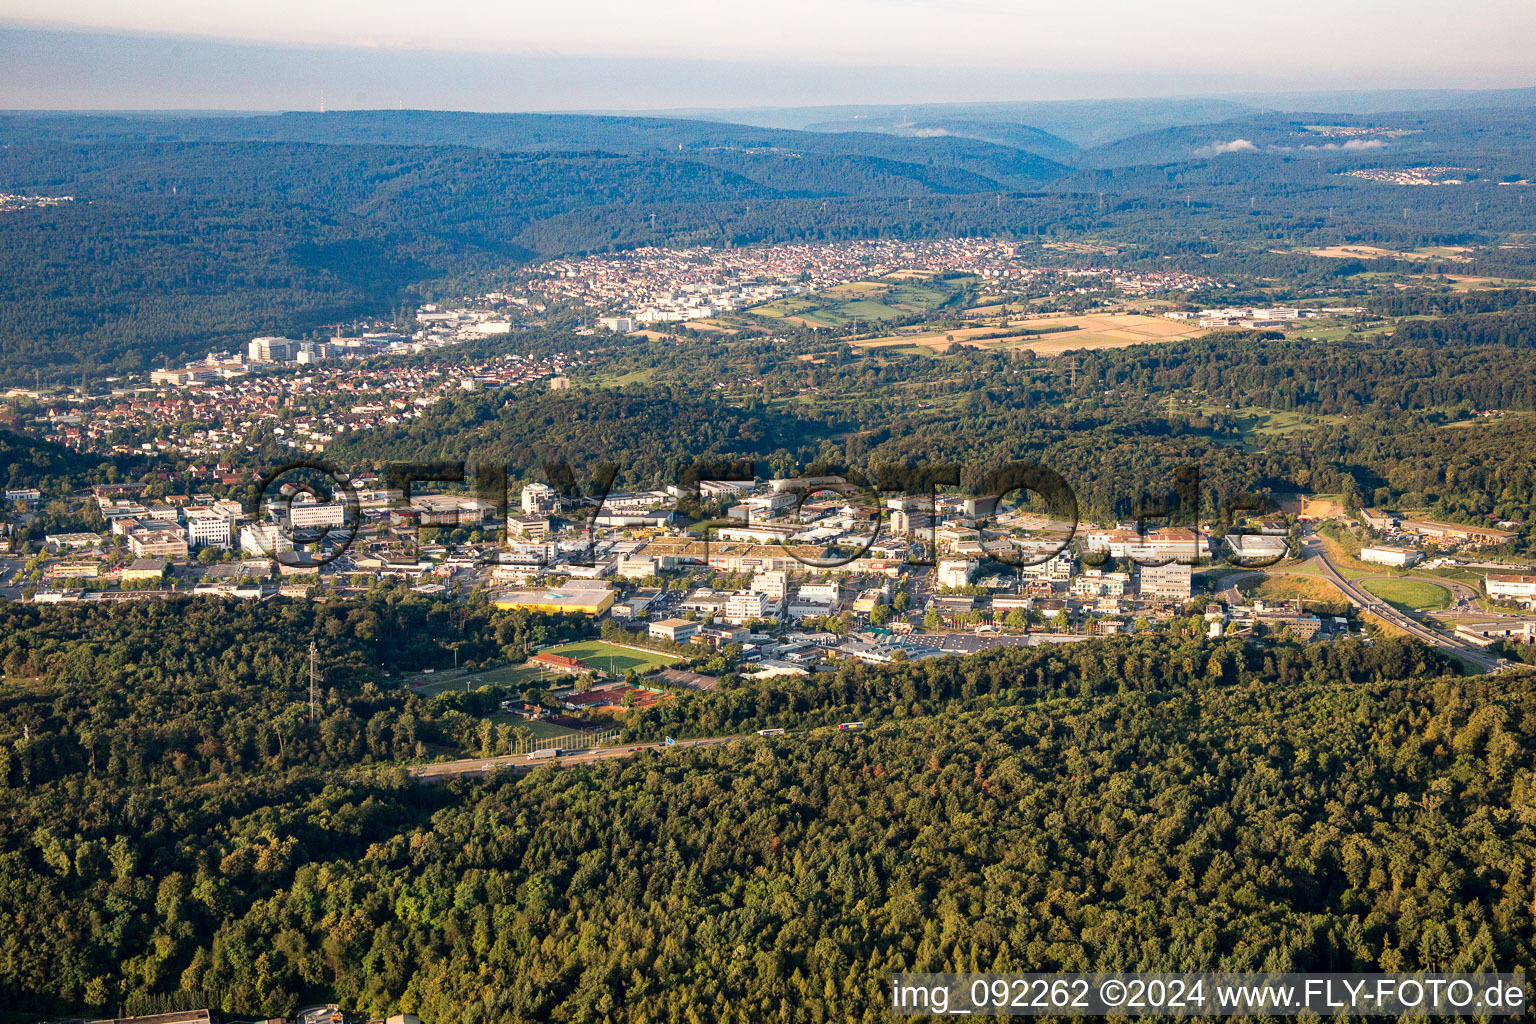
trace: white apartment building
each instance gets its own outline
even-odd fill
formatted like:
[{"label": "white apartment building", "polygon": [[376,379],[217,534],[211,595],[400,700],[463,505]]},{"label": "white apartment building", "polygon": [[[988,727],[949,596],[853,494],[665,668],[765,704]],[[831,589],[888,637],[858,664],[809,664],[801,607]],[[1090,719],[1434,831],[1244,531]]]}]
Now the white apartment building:
[{"label": "white apartment building", "polygon": [[751,620],[770,617],[770,613],[776,613],[779,607],[779,602],[771,601],[768,595],[753,591],[738,591],[730,594],[727,598],[724,609],[724,619],[734,624],[743,624]]},{"label": "white apartment building", "polygon": [[952,588],[964,587],[970,583],[975,565],[973,561],[962,559],[941,559],[937,565],[936,580],[940,586]]},{"label": "white apartment building", "polygon": [[212,508],[192,507],[183,510],[186,534],[190,545],[197,547],[209,546],[227,549],[231,547],[233,534],[233,520],[221,511]]},{"label": "white apartment building", "polygon": [[287,512],[290,529],[314,529],[344,526],[346,518],[346,505],[339,503],[325,503],[308,502],[291,504]]},{"label": "white apartment building", "polygon": [[760,572],[754,575],[751,586],[752,591],[766,595],[774,602],[781,602],[787,597],[787,585],[788,573],[781,571]]},{"label": "white apartment building", "polygon": [[1070,583],[1075,565],[1075,557],[1068,547],[1046,561],[1036,564],[1023,566],[1019,569],[1021,578],[1028,581],[1049,583],[1053,585]]},{"label": "white apartment building", "polygon": [[254,556],[270,558],[294,550],[293,543],[285,531],[278,524],[262,523],[252,523],[241,528],[240,535],[240,545],[243,552]]},{"label": "white apartment building", "polygon": [[558,508],[558,497],[556,491],[547,484],[534,482],[524,485],[521,494],[521,506],[525,515],[537,515],[554,513]]}]

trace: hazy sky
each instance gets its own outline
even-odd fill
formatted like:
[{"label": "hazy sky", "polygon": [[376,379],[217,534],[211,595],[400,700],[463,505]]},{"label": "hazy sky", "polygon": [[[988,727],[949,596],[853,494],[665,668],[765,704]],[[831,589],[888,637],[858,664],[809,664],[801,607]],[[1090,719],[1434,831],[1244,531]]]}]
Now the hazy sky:
[{"label": "hazy sky", "polygon": [[[577,63],[590,80],[532,82],[524,102],[514,93],[454,104],[480,108],[686,106],[817,102],[831,103],[960,99],[1032,99],[1293,88],[1418,87],[1500,87],[1536,84],[1536,3],[1531,0],[1134,0],[726,0],[542,0],[536,3],[483,0],[249,0],[241,4],[205,0],[0,0],[0,56],[36,62],[0,68],[0,106],[162,106],[197,97],[199,82],[174,65],[134,69],[116,85],[98,62],[106,44],[83,35],[180,39],[191,64],[206,43],[237,44],[250,54],[303,51],[402,62],[401,92],[432,86],[405,63],[462,54],[470,77],[493,60],[530,62],[555,78],[558,62],[620,59],[644,79],[647,68],[665,84],[604,73],[602,64]],[[283,106],[290,84],[223,81],[216,63],[199,71],[207,106],[241,105],[249,108]],[[336,83],[336,104],[350,104],[357,82]],[[733,87],[720,69],[740,65],[744,78]],[[146,62],[156,60],[142,43],[122,43]]]}]

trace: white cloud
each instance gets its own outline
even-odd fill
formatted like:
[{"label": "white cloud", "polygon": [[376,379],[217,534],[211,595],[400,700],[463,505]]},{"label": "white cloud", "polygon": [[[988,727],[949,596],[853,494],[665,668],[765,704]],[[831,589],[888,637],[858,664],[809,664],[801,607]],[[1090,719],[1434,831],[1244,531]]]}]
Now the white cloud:
[{"label": "white cloud", "polygon": [[1329,143],[1321,145],[1308,145],[1300,147],[1303,151],[1365,151],[1386,148],[1386,142],[1379,139],[1351,139],[1342,144],[1336,143]]},{"label": "white cloud", "polygon": [[1250,140],[1239,138],[1226,142],[1216,143],[1196,150],[1194,156],[1213,156],[1232,153],[1249,153],[1258,152],[1258,147]]}]

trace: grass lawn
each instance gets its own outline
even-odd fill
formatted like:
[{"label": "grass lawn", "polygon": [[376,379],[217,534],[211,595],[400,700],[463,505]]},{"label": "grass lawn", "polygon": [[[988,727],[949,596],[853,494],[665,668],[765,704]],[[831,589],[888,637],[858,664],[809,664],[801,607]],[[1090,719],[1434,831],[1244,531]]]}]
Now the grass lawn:
[{"label": "grass lawn", "polygon": [[1348,607],[1348,601],[1332,584],[1321,578],[1311,578],[1282,575],[1268,575],[1261,580],[1239,585],[1240,591],[1247,597],[1273,602],[1299,600],[1306,606],[1319,605],[1334,613],[1344,613]]},{"label": "grass lawn", "polygon": [[1363,581],[1360,586],[1401,611],[1428,611],[1444,609],[1450,607],[1452,594],[1446,589],[1433,584],[1413,580],[1395,579],[1372,579]]},{"label": "grass lawn", "polygon": [[414,688],[417,693],[429,696],[434,696],[449,692],[470,692],[482,686],[502,684],[521,684],[537,680],[543,677],[552,681],[558,675],[547,669],[541,671],[537,666],[519,665],[504,666],[477,673],[441,679],[434,679]]},{"label": "grass lawn", "polygon": [[618,646],[598,640],[589,640],[550,649],[546,652],[587,662],[593,668],[620,674],[631,668],[643,673],[666,667],[684,660],[680,657],[659,652],[643,651]]}]

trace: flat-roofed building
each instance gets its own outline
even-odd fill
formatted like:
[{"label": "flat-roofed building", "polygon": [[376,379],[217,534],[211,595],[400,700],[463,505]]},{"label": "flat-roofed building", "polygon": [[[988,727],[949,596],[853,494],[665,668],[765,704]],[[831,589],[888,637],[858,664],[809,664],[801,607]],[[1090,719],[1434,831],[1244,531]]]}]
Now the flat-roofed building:
[{"label": "flat-roofed building", "polygon": [[1427,520],[1403,519],[1400,525],[1402,529],[1426,538],[1479,546],[1509,543],[1516,539],[1518,535],[1512,531]]},{"label": "flat-roofed building", "polygon": [[293,542],[284,529],[277,524],[265,523],[253,523],[240,528],[240,545],[243,552],[258,557],[274,557],[294,550]]},{"label": "flat-roofed building", "polygon": [[316,529],[344,526],[346,521],[346,505],[342,503],[296,502],[288,506],[288,521],[291,529]]},{"label": "flat-roofed building", "polygon": [[498,609],[521,609],[551,613],[563,613],[601,615],[612,606],[616,598],[616,592],[610,588],[605,587],[600,589],[566,588],[548,590],[512,591],[497,595],[492,602]]},{"label": "flat-roofed building", "polygon": [[1531,601],[1536,599],[1536,575],[1498,574],[1488,574],[1485,578],[1485,590],[1490,598],[1502,600]]},{"label": "flat-roofed building", "polygon": [[129,549],[136,559],[152,558],[185,559],[188,554],[188,543],[179,529],[141,529],[133,530],[128,536]]},{"label": "flat-roofed building", "polygon": [[964,559],[941,559],[938,564],[936,577],[939,585],[943,587],[956,588],[967,586],[970,582],[975,566],[974,562]]},{"label": "flat-roofed building", "polygon": [[622,578],[629,579],[645,579],[659,574],[659,567],[654,559],[640,556],[626,556],[615,560],[615,574]]},{"label": "flat-roofed building", "polygon": [[648,635],[653,638],[668,640],[677,643],[686,643],[695,636],[700,628],[700,623],[680,618],[670,618],[648,624]]},{"label": "flat-roofed building", "polygon": [[1181,603],[1189,600],[1191,593],[1192,570],[1190,565],[1176,562],[1160,566],[1139,566],[1138,571],[1139,595],[1145,601],[1156,603]]},{"label": "flat-roofed building", "polygon": [[1244,534],[1229,534],[1225,539],[1226,545],[1240,564],[1260,566],[1271,564],[1285,557],[1289,550],[1288,541],[1285,537]]},{"label": "flat-roofed building", "polygon": [[882,588],[871,588],[860,593],[853,602],[852,609],[855,613],[868,615],[879,605],[886,603],[888,591]]},{"label": "flat-roofed building", "polygon": [[121,578],[123,582],[149,581],[158,581],[163,578],[167,563],[161,559],[149,558],[139,558],[121,569]]},{"label": "flat-roofed building", "polygon": [[193,507],[182,510],[188,542],[197,547],[210,546],[226,549],[232,546],[233,524],[229,516],[218,510],[208,507]]},{"label": "flat-roofed building", "polygon": [[724,616],[727,621],[737,624],[742,624],[756,619],[767,618],[777,613],[781,603],[772,600],[765,594],[753,591],[737,591],[729,594],[725,602]]},{"label": "flat-roofed building", "polygon": [[72,533],[68,534],[60,534],[46,535],[44,539],[47,545],[58,550],[68,549],[73,550],[85,550],[99,547],[102,543],[102,538],[99,534],[89,533]]},{"label": "flat-roofed building", "polygon": [[44,572],[45,580],[97,578],[101,575],[102,564],[98,562],[61,562],[48,565]]},{"label": "flat-roofed building", "polygon": [[541,540],[549,535],[551,531],[551,523],[549,517],[544,515],[508,516],[507,527],[510,534],[531,540]]},{"label": "flat-roofed building", "polygon": [[525,515],[547,515],[556,511],[559,505],[557,492],[549,485],[538,482],[531,482],[523,486],[520,497],[520,504]]},{"label": "flat-roofed building", "polygon": [[1531,644],[1536,643],[1536,620],[1524,620],[1508,618],[1490,622],[1463,623],[1456,627],[1456,634],[1481,646],[1486,646],[1500,640],[1515,643]]},{"label": "flat-roofed building", "polygon": [[767,595],[772,601],[783,601],[787,595],[787,574],[783,571],[769,571],[755,574],[752,581],[751,590]]},{"label": "flat-roofed building", "polygon": [[1412,548],[1381,545],[1361,547],[1359,558],[1364,562],[1402,568],[1410,567],[1422,558],[1422,552]]}]

